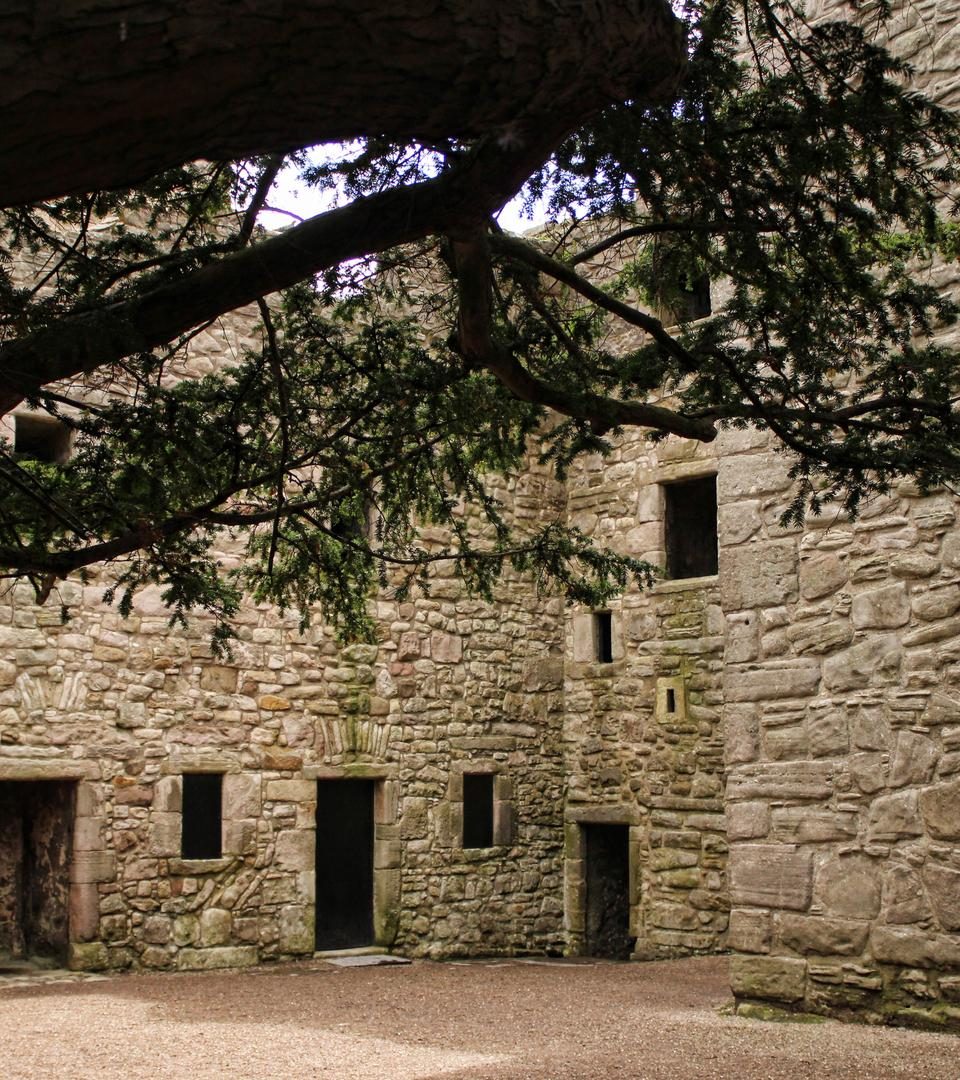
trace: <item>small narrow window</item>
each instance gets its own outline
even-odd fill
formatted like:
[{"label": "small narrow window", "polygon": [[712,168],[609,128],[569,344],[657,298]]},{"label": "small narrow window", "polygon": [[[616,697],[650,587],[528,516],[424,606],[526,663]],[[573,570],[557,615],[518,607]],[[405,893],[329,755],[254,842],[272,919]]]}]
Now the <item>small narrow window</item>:
[{"label": "small narrow window", "polygon": [[486,848],[493,846],[494,792],[494,774],[489,773],[479,774],[464,773],[463,778],[463,848]]},{"label": "small narrow window", "polygon": [[612,616],[610,612],[595,612],[594,617],[595,628],[596,660],[601,663],[610,663],[613,659],[612,623]]},{"label": "small narrow window", "polygon": [[49,463],[63,463],[70,457],[71,429],[64,422],[45,414],[17,414],[14,418],[15,429],[14,444],[14,452],[21,457]]},{"label": "small narrow window", "polygon": [[716,476],[710,476],[665,485],[665,542],[668,577],[678,579],[715,575],[718,569]]},{"label": "small narrow window", "polygon": [[198,773],[182,775],[182,857],[186,859],[211,859],[220,858],[222,854],[222,775],[217,773]]},{"label": "small narrow window", "polygon": [[675,690],[672,688],[666,688],[666,712],[671,714],[676,712],[676,701]]},{"label": "small narrow window", "polygon": [[681,281],[679,289],[680,309],[676,314],[685,321],[691,321],[709,316],[712,311],[710,287],[710,280],[708,274],[702,274],[692,279]]}]

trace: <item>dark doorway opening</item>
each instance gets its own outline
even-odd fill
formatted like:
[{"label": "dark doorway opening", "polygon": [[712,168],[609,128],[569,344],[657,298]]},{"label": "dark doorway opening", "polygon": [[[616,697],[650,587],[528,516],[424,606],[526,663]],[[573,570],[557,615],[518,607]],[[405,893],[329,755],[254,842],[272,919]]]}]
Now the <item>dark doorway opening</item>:
[{"label": "dark doorway opening", "polygon": [[373,904],[374,820],[375,780],[318,780],[316,827],[316,948],[321,951],[362,947],[374,944]]},{"label": "dark doorway opening", "polygon": [[76,784],[70,781],[0,781],[0,969],[11,962],[30,960],[58,964],[65,963],[69,944],[69,879]]},{"label": "dark doorway opening", "polygon": [[583,836],[586,882],[585,942],[586,955],[611,959],[629,959],[634,943],[629,931],[630,902],[629,897],[629,825],[583,825]]}]

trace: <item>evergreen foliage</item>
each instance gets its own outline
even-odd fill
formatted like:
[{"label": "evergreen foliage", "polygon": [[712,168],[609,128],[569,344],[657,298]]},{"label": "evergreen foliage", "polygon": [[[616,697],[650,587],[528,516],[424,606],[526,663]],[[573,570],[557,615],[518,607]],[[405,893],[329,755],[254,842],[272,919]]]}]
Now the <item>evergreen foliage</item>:
[{"label": "evergreen foliage", "polygon": [[[0,563],[8,577],[28,577],[42,599],[66,576],[105,562],[122,611],[142,582],[159,582],[177,619],[196,607],[214,613],[219,648],[243,593],[309,614],[316,605],[350,636],[368,633],[367,600],[373,588],[428,590],[431,564],[452,559],[470,588],[488,597],[505,565],[574,600],[598,605],[632,581],[648,583],[652,567],[599,549],[558,519],[520,532],[505,518],[492,477],[518,472],[531,443],[560,475],[580,453],[608,451],[610,436],[628,425],[710,441],[723,426],[769,428],[790,456],[796,486],[788,520],[837,501],[854,513],[863,499],[908,476],[925,489],[960,479],[957,354],[938,339],[958,310],[937,288],[932,266],[958,257],[958,230],[953,220],[958,140],[957,119],[910,89],[911,71],[881,46],[890,7],[851,5],[842,20],[809,23],[793,0],[695,0],[686,8],[689,62],[674,100],[611,106],[564,139],[522,184],[527,202],[546,200],[554,223],[527,240],[502,234],[489,204],[462,181],[478,163],[497,181],[496,139],[403,146],[371,138],[340,148],[320,167],[301,154],[185,164],[128,191],[92,193],[3,210],[0,255],[0,374],[29,403],[73,428],[74,454],[62,464],[20,458],[8,443],[0,456]],[[177,377],[192,339],[237,305],[220,272],[254,264],[269,287],[256,287],[262,344],[202,379]],[[323,219],[290,228],[284,250],[256,223],[279,171],[292,165],[341,205]],[[728,286],[708,319],[687,319],[684,297],[703,274]],[[444,210],[386,225],[408,195],[419,207],[442,191]],[[220,565],[225,534],[247,537],[241,565]],[[350,221],[350,239],[310,254],[341,219]],[[180,326],[175,309],[183,295],[206,314]],[[624,323],[636,331],[632,350],[612,344]],[[505,168],[501,204],[517,186]]]}]

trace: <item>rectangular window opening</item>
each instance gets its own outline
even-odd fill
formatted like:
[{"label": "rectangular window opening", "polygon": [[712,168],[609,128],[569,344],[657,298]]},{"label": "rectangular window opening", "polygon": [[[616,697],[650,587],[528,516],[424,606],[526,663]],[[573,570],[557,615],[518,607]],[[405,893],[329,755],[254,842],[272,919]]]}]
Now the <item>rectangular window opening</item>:
[{"label": "rectangular window opening", "polygon": [[44,414],[17,414],[14,418],[14,452],[19,456],[43,462],[60,464],[69,459],[72,440],[72,433],[69,426],[57,418]]},{"label": "rectangular window opening", "polygon": [[672,688],[667,688],[666,693],[666,713],[676,713],[676,703],[675,690]]},{"label": "rectangular window opening", "polygon": [[493,846],[494,802],[494,774],[488,773],[478,774],[464,773],[463,778],[463,848],[487,848]]},{"label": "rectangular window opening", "polygon": [[716,476],[708,476],[664,485],[665,507],[665,545],[668,576],[673,579],[692,578],[715,575],[718,569]]},{"label": "rectangular window opening", "polygon": [[596,658],[599,663],[611,663],[613,659],[612,618],[611,612],[594,612]]},{"label": "rectangular window opening", "polygon": [[184,859],[220,859],[222,852],[222,773],[190,773],[182,775],[182,837],[181,852]]},{"label": "rectangular window opening", "polygon": [[709,316],[712,312],[710,281],[708,274],[702,274],[694,278],[682,281],[679,288],[681,308],[677,313],[684,321],[692,321]]}]

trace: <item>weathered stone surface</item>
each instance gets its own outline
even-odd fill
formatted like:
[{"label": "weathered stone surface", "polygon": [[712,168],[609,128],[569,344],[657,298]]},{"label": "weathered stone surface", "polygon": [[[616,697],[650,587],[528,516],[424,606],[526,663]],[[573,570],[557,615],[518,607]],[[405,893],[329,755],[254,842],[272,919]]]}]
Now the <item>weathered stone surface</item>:
[{"label": "weathered stone surface", "polygon": [[884,841],[893,841],[921,835],[923,831],[919,808],[918,795],[915,790],[908,790],[897,794],[878,797],[871,804],[868,819],[868,838],[871,842]]},{"label": "weathered stone surface", "polygon": [[791,641],[796,652],[802,654],[822,655],[833,652],[850,644],[854,635],[854,629],[847,620],[835,620],[831,621],[804,621],[788,628],[786,632],[787,638]]},{"label": "weathered stone surface", "polygon": [[849,747],[849,736],[847,716],[843,709],[831,708],[812,710],[808,713],[806,725],[810,751],[813,757],[833,757],[847,754]]},{"label": "weathered stone surface", "polygon": [[881,894],[879,868],[876,861],[864,855],[852,853],[834,856],[822,865],[817,872],[814,893],[817,903],[830,915],[842,918],[872,919],[879,911]]},{"label": "weathered stone surface", "polygon": [[936,745],[930,738],[908,731],[903,731],[898,734],[889,774],[889,784],[893,788],[927,783],[932,779],[940,754]]},{"label": "weathered stone surface", "polygon": [[876,679],[890,678],[898,674],[902,661],[902,649],[895,639],[878,638],[865,641],[841,653],[828,657],[823,664],[823,684],[827,690],[836,692],[864,688]]},{"label": "weathered stone surface", "polygon": [[748,702],[807,697],[815,694],[820,678],[820,667],[817,662],[809,660],[768,661],[762,668],[748,668],[729,672],[726,688],[726,700],[732,702]]},{"label": "weathered stone surface", "polygon": [[941,927],[945,930],[960,930],[960,871],[929,861],[922,868],[922,877],[931,906]]},{"label": "weathered stone surface", "polygon": [[771,947],[772,935],[772,917],[769,912],[734,908],[730,913],[730,922],[728,936],[729,948],[740,952],[757,953],[768,953]]},{"label": "weathered stone surface", "polygon": [[919,808],[922,813],[923,823],[930,835],[937,839],[944,840],[960,839],[960,779],[929,787],[920,793]]},{"label": "weathered stone surface", "polygon": [[785,1002],[796,1002],[804,997],[806,977],[806,964],[805,960],[782,957],[752,956],[733,956],[731,960],[731,988],[735,996],[742,998],[755,998]]},{"label": "weathered stone surface", "polygon": [[797,910],[806,910],[809,906],[812,894],[812,856],[810,852],[796,851],[775,845],[741,844],[732,848],[729,867],[731,887],[731,899],[734,905],[764,907]]},{"label": "weathered stone surface", "polygon": [[859,955],[863,951],[869,933],[869,924],[866,920],[859,921],[784,914],[779,917],[779,936],[783,944],[794,951],[804,954],[814,953],[827,956],[836,955]]},{"label": "weathered stone surface", "polygon": [[906,866],[894,865],[887,870],[883,886],[883,904],[882,921],[894,924],[912,924],[924,921],[932,917],[932,911],[926,897],[920,875],[917,871]]},{"label": "weathered stone surface", "polygon": [[799,565],[800,594],[806,600],[812,600],[831,595],[843,586],[848,578],[847,556],[845,552],[826,552],[811,554],[801,558]]},{"label": "weathered stone surface", "polygon": [[315,860],[315,835],[312,829],[295,830],[289,829],[279,833],[276,841],[275,858],[278,865],[284,869],[299,870],[309,870],[314,868]]},{"label": "weathered stone surface", "polygon": [[817,800],[828,798],[832,793],[833,765],[829,762],[792,761],[773,763],[736,766],[730,770],[727,786],[727,798],[735,801],[756,799],[789,800]]},{"label": "weathered stone surface", "polygon": [[285,954],[312,954],[315,947],[314,908],[297,905],[288,905],[281,908],[279,916],[279,950]]},{"label": "weathered stone surface", "polygon": [[726,834],[729,841],[761,838],[766,836],[770,827],[771,816],[770,807],[764,802],[746,802],[744,803],[728,803],[726,810]]},{"label": "weathered stone surface", "polygon": [[230,941],[232,924],[232,917],[230,911],[219,908],[208,908],[201,912],[199,920],[200,932],[200,942],[204,947],[224,945]]},{"label": "weathered stone surface", "polygon": [[177,966],[180,970],[197,971],[251,966],[257,963],[259,950],[254,946],[229,946],[223,947],[197,949],[189,948],[181,949],[177,957]]},{"label": "weathered stone surface", "polygon": [[905,927],[883,926],[874,926],[870,934],[870,950],[877,961],[901,965],[913,968],[960,968],[960,941],[957,937]]},{"label": "weathered stone surface", "polygon": [[884,587],[854,596],[852,610],[853,625],[859,629],[871,628],[884,629],[894,628],[907,625],[910,615],[910,603],[905,585],[899,584]]},{"label": "weathered stone surface", "polygon": [[797,565],[794,541],[790,540],[779,540],[739,546],[724,552],[720,577],[722,605],[727,612],[788,602],[797,596]]}]

